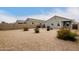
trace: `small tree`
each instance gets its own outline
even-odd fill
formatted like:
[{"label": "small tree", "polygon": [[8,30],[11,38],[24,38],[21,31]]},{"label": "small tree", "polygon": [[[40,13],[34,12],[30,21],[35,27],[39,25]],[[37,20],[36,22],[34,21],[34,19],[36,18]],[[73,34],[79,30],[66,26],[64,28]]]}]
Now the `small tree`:
[{"label": "small tree", "polygon": [[35,33],[39,33],[39,27],[38,26],[34,29]]},{"label": "small tree", "polygon": [[2,21],[1,23],[3,23],[3,24],[7,22]]},{"label": "small tree", "polygon": [[50,31],[50,26],[47,26],[47,31]]},{"label": "small tree", "polygon": [[29,30],[27,26],[26,28],[25,26],[24,31],[28,31]]},{"label": "small tree", "polygon": [[41,26],[39,25],[36,26],[37,28],[41,28]]}]

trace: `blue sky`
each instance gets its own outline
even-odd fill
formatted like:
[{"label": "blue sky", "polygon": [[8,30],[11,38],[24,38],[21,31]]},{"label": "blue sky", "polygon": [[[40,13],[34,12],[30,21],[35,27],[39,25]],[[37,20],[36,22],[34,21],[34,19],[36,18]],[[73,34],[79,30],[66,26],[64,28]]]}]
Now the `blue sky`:
[{"label": "blue sky", "polygon": [[[11,14],[15,16],[25,16],[26,14],[26,16],[30,15],[34,15],[38,14],[45,13],[45,14],[53,10],[54,13],[56,8],[57,9],[57,7],[51,8],[53,7],[1,7],[0,10],[2,10]],[[58,9],[61,9],[62,11],[67,8],[61,8],[63,7],[59,8]]]},{"label": "blue sky", "polygon": [[78,18],[79,20],[79,7],[0,7],[0,23],[1,21],[10,22],[15,22],[17,20],[26,20],[28,18],[34,18],[43,20],[47,20],[55,15],[60,16],[67,17],[65,18],[77,19],[75,20],[79,21]]}]

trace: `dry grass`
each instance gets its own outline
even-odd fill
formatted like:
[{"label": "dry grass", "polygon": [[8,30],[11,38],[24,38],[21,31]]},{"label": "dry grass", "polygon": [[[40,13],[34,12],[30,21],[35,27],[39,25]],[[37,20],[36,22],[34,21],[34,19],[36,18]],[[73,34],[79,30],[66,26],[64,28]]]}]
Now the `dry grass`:
[{"label": "dry grass", "polygon": [[66,51],[79,50],[79,43],[77,42],[66,41],[57,39],[56,36],[57,32],[56,31],[58,30],[54,30],[48,31],[45,29],[40,29],[40,33],[38,34],[34,33],[34,29],[30,29],[30,30],[25,32],[21,30],[16,30],[4,31],[0,31],[0,50],[17,51],[15,50],[21,51],[19,50],[24,51],[28,50],[31,51],[53,51],[51,50],[55,51],[53,50],[57,51],[61,51],[59,50],[63,51],[61,50]]}]

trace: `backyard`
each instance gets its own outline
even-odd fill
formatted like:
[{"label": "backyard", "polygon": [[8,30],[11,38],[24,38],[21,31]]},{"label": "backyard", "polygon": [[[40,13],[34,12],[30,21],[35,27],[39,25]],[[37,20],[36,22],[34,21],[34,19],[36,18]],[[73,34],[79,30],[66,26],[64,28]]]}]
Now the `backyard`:
[{"label": "backyard", "polygon": [[56,37],[57,35],[57,31],[59,30],[56,29],[48,31],[45,29],[40,29],[40,33],[34,33],[34,29],[29,29],[29,31],[23,31],[22,29],[20,30],[14,30],[0,31],[0,50],[3,51],[7,51],[5,50],[10,51],[74,51],[72,50],[77,51],[79,50],[79,42],[78,41],[76,42],[66,41],[57,39]]}]

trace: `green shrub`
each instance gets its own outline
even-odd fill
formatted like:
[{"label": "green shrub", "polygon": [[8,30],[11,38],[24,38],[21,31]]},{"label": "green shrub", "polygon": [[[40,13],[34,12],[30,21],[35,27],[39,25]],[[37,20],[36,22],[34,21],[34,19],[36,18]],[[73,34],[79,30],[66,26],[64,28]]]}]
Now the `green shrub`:
[{"label": "green shrub", "polygon": [[24,31],[28,31],[29,30],[27,26],[25,29],[24,27]]},{"label": "green shrub", "polygon": [[35,33],[39,33],[39,28],[37,27],[34,29]]},{"label": "green shrub", "polygon": [[50,29],[50,26],[47,26],[47,31],[50,31],[51,27]]},{"label": "green shrub", "polygon": [[71,32],[69,29],[61,29],[58,31],[57,38],[65,40],[73,41],[77,41],[76,40],[75,36],[76,38],[76,33]]}]

